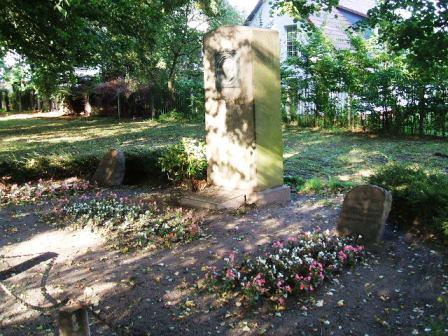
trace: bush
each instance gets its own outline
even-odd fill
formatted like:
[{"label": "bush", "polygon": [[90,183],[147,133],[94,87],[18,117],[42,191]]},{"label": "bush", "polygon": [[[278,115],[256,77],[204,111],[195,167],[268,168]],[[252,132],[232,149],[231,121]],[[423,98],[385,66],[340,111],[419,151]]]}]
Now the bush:
[{"label": "bush", "polygon": [[305,181],[305,182],[300,191],[304,193],[320,193],[324,188],[324,183],[321,179],[317,178],[312,178],[310,179]]},{"label": "bush", "polygon": [[205,143],[195,140],[186,139],[184,138],[181,143],[168,147],[161,156],[158,161],[162,171],[167,174],[168,179],[176,183],[191,179],[201,180],[206,178],[207,168],[207,162],[205,152]]},{"label": "bush", "polygon": [[351,189],[356,185],[352,182],[346,181],[341,181],[341,180],[330,177],[327,183],[327,189],[332,192],[341,192],[350,189]]},{"label": "bush", "polygon": [[166,175],[163,173],[159,164],[159,160],[163,152],[160,148],[155,150],[134,150],[125,152],[126,162],[126,170],[124,182],[126,184],[136,184],[144,182],[166,182]]},{"label": "bush", "polygon": [[443,239],[448,239],[448,176],[440,173],[430,173],[416,166],[409,166],[394,164],[379,169],[377,173],[370,178],[370,183],[380,186],[391,191],[393,196],[392,210],[390,215],[392,219],[396,224],[409,227],[414,226],[421,230],[437,232]]},{"label": "bush", "polygon": [[50,158],[46,156],[31,156],[18,159],[13,156],[7,157],[0,161],[0,177],[7,178],[12,182],[16,182],[20,183],[30,181],[35,181],[44,178],[50,178],[59,179],[77,176],[80,177],[87,177],[94,172],[99,163],[101,158],[94,155],[81,155],[79,156],[59,156],[55,158]]},{"label": "bush", "polygon": [[306,180],[298,176],[285,176],[284,181],[284,183],[290,187],[292,191],[299,192],[304,184]]},{"label": "bush", "polygon": [[[179,182],[189,179],[206,179],[207,162],[205,156],[205,148],[204,143],[184,138],[180,143],[170,146],[165,149],[125,149],[126,165],[126,173],[124,183],[129,184],[157,181],[157,182],[169,180]],[[85,155],[60,155],[50,157],[46,156],[32,155],[18,159],[14,156],[5,157],[0,160],[0,180],[5,178],[8,182],[21,183],[43,179],[62,179],[72,177],[90,178],[96,170],[104,153]]]}]

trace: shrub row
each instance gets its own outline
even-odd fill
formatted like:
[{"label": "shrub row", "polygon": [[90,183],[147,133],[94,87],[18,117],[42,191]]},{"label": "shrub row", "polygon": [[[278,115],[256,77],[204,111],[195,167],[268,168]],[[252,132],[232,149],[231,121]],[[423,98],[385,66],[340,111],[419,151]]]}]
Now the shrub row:
[{"label": "shrub row", "polygon": [[330,177],[326,180],[319,178],[314,177],[306,180],[298,176],[285,176],[285,183],[291,187],[292,191],[308,194],[317,194],[321,193],[326,192],[332,193],[345,191],[351,189],[355,184],[351,182],[343,181],[336,178]]},{"label": "shrub row", "polygon": [[[206,174],[206,163],[204,145],[197,141],[184,140],[179,143],[162,149],[139,149],[125,150],[126,166],[125,184],[132,184],[150,181],[165,181],[180,182],[186,179],[203,179]],[[0,159],[0,178],[6,178],[11,182],[20,183],[42,179],[60,179],[77,176],[77,177],[90,178],[95,171],[102,157],[102,154],[89,154],[85,155],[65,155],[48,157],[44,156],[31,156],[20,158],[11,156]]]},{"label": "shrub row", "polygon": [[375,175],[370,178],[370,183],[380,186],[391,191],[393,196],[392,210],[390,216],[393,221],[398,225],[409,228],[414,227],[421,231],[431,232],[435,233],[444,240],[448,240],[448,175],[440,173],[428,172],[417,166],[409,166],[393,164],[381,168]]}]

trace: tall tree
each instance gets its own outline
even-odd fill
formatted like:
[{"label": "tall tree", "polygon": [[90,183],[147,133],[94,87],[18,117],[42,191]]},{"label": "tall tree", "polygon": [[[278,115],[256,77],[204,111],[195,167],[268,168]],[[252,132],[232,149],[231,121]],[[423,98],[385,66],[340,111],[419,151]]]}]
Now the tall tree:
[{"label": "tall tree", "polygon": [[367,22],[371,27],[375,27],[379,29],[379,33],[380,41],[385,43],[392,50],[396,52],[406,52],[408,58],[413,62],[415,66],[435,68],[448,64],[448,2],[445,0],[386,0],[381,2],[369,12],[369,19]]}]

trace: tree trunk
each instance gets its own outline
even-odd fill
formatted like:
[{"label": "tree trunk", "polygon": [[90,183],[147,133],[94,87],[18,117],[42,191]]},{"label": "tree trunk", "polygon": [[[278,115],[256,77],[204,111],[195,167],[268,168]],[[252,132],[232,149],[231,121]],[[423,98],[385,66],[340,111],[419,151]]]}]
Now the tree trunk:
[{"label": "tree trunk", "polygon": [[20,92],[19,93],[18,91],[16,100],[17,102],[18,112],[21,113],[22,111],[22,96]]},{"label": "tree trunk", "polygon": [[425,91],[424,87],[420,87],[422,88],[419,88],[419,101],[418,105],[419,123],[419,127],[418,131],[420,136],[424,135],[424,124],[426,112],[425,109],[426,109],[425,102]]},{"label": "tree trunk", "polygon": [[443,112],[442,119],[442,136],[445,137],[446,133],[446,114],[447,116],[446,111],[444,114]]},{"label": "tree trunk", "polygon": [[348,117],[348,128],[352,130],[353,130],[354,126],[354,123],[352,121],[353,118],[352,113],[352,95],[350,94],[348,94],[348,107],[347,111]]},{"label": "tree trunk", "polygon": [[90,102],[89,94],[85,94],[84,97],[84,113],[86,116],[90,116],[92,111],[92,108]]},{"label": "tree trunk", "polygon": [[10,112],[11,108],[10,103],[8,91],[3,92],[5,93],[4,97],[5,101],[6,111],[9,112]]},{"label": "tree trunk", "polygon": [[41,105],[41,99],[39,95],[37,97],[37,110],[40,111],[41,111],[42,105],[41,107],[42,103]]},{"label": "tree trunk", "polygon": [[154,100],[154,96],[152,93],[150,96],[150,107],[151,119],[154,119],[156,117],[155,104]]},{"label": "tree trunk", "polygon": [[118,119],[120,120],[121,118],[121,93],[122,92],[118,91],[117,104]]}]

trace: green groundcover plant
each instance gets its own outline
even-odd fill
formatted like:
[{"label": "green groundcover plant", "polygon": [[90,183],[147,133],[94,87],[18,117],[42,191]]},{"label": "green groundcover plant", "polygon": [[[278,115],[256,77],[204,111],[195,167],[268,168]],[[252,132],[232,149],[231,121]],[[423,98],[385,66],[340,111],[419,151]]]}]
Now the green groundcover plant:
[{"label": "green groundcover plant", "polygon": [[329,231],[317,231],[304,233],[289,238],[285,241],[278,241],[271,244],[260,256],[245,255],[242,262],[237,262],[238,256],[232,252],[229,257],[225,259],[227,265],[221,270],[211,266],[206,272],[206,282],[210,288],[225,291],[234,291],[242,295],[244,299],[251,303],[263,298],[276,302],[281,307],[285,307],[287,297],[313,292],[327,280],[331,279],[347,267],[351,267],[362,260],[364,256],[364,247],[356,244],[356,240],[351,238],[341,238],[331,235]]},{"label": "green groundcover plant", "polygon": [[62,225],[68,223],[73,228],[89,227],[99,232],[116,247],[127,251],[131,248],[154,247],[162,245],[167,246],[177,243],[190,241],[200,236],[200,228],[199,223],[194,217],[192,211],[179,208],[166,207],[154,201],[142,199],[134,199],[126,197],[119,198],[116,194],[111,193],[107,194],[97,193],[93,199],[83,195],[78,201],[70,202],[67,198],[60,201],[49,214],[45,216],[46,220]]}]

